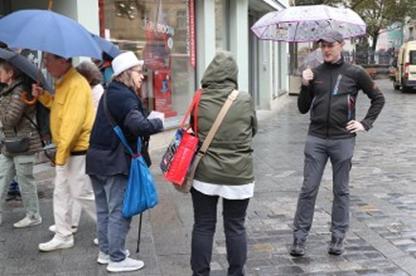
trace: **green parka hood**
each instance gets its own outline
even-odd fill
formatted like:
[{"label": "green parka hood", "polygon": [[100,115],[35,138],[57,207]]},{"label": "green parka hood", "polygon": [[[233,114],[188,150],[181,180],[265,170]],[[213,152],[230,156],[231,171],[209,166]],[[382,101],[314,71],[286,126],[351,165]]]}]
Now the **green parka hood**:
[{"label": "green parka hood", "polygon": [[230,52],[222,51],[218,51],[216,55],[207,68],[203,76],[201,83],[202,88],[218,88],[218,86],[223,87],[229,87],[233,89],[238,89],[238,83],[237,85],[238,75],[238,68],[237,64],[235,60]]}]

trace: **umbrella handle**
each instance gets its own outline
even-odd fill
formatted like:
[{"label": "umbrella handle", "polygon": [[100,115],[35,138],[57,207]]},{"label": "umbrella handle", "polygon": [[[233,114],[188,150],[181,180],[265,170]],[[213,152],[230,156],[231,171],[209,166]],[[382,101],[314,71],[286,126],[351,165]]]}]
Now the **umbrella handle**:
[{"label": "umbrella handle", "polygon": [[37,97],[33,97],[33,99],[31,100],[28,99],[28,94],[27,92],[23,92],[21,95],[20,100],[26,104],[29,105],[34,105],[37,101]]}]

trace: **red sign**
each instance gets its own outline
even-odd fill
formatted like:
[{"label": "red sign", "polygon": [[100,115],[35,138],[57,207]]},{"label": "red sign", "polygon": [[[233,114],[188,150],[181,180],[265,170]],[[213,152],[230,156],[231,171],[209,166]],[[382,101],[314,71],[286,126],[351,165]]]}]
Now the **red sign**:
[{"label": "red sign", "polygon": [[189,0],[188,2],[189,22],[188,27],[189,25],[189,34],[188,32],[189,38],[189,48],[190,62],[193,68],[195,68],[196,63],[195,46],[195,7],[194,0]]}]

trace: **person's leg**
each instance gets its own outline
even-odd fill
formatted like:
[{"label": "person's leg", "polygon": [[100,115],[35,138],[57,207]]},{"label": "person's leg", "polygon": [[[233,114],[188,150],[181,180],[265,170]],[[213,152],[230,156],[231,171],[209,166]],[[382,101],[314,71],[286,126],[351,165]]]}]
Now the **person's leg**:
[{"label": "person's leg", "polygon": [[6,201],[17,200],[21,200],[21,196],[18,184],[14,178],[10,183],[8,193],[7,191]]},{"label": "person's leg", "polygon": [[69,180],[71,176],[68,168],[68,164],[63,165],[55,167],[55,184],[53,196],[53,207],[56,230],[54,237],[50,241],[43,243],[39,243],[39,250],[45,252],[72,247],[74,244],[73,234],[71,230],[71,214],[70,216],[71,208],[70,204],[71,194]]},{"label": "person's leg", "polygon": [[328,159],[328,156],[326,150],[326,140],[311,136],[308,136],[305,147],[304,180],[298,199],[297,208],[294,221],[294,239],[300,241],[305,241],[310,230],[313,218],[316,199],[323,172]]},{"label": "person's leg", "polygon": [[194,213],[194,222],[192,234],[191,257],[191,266],[194,276],[210,275],[210,265],[212,254],[213,240],[216,224],[216,220],[218,196],[208,196],[192,188],[191,190]]},{"label": "person's leg", "polygon": [[40,224],[41,223],[41,219],[39,211],[39,202],[37,192],[37,188],[35,180],[33,173],[33,169],[36,159],[35,155],[18,155],[13,158],[16,170],[16,176],[20,186],[22,198],[23,203],[26,210],[26,218],[13,226],[20,228],[28,226]]},{"label": "person's leg", "polygon": [[124,194],[127,183],[127,177],[122,175],[118,175],[107,178],[105,188],[107,199],[109,212],[108,225],[108,232],[107,236],[109,243],[109,256],[110,260],[106,269],[110,272],[116,272],[133,271],[141,269],[144,265],[143,261],[134,259],[128,257],[129,253],[125,248],[125,240],[130,227],[131,219],[123,217],[122,213]]},{"label": "person's leg", "polygon": [[[70,176],[70,180],[71,193],[74,200],[77,201],[90,217],[95,221],[97,220],[96,215],[97,217],[94,195],[92,188],[91,181],[89,177],[85,172],[85,168],[86,164],[85,159],[85,155],[81,156],[72,156],[68,159],[68,163]],[[71,220],[72,223],[72,217]]]},{"label": "person's leg", "polygon": [[249,199],[241,200],[231,200],[223,199],[223,208],[224,228],[226,240],[227,258],[229,265],[227,276],[239,276],[244,275],[244,267],[247,257],[247,241],[245,225],[244,226],[247,207],[248,207]]},{"label": "person's leg", "polygon": [[130,227],[131,218],[127,219],[123,217],[122,213],[124,194],[126,187],[127,181],[127,177],[122,175],[107,177],[106,183],[104,187],[106,193],[108,205],[108,231],[107,236],[109,244],[109,250],[110,260],[113,262],[120,262],[126,258],[125,249],[125,240]]},{"label": "person's leg", "polygon": [[2,154],[0,154],[0,226],[2,223],[2,213],[4,202],[5,194],[9,184],[12,181],[15,174],[15,170],[14,166],[13,159]]},{"label": "person's leg", "polygon": [[71,217],[72,218],[71,221],[72,221],[71,226],[74,229],[78,228],[81,216],[82,211],[82,207],[77,201],[72,199]]},{"label": "person's leg", "polygon": [[329,149],[333,172],[333,192],[334,198],[332,208],[332,217],[331,228],[332,236],[343,240],[348,229],[349,223],[349,175],[351,168],[351,162],[355,145],[355,138],[348,139],[332,140]]},{"label": "person's leg", "polygon": [[95,176],[91,176],[92,185],[95,196],[95,200],[97,215],[97,235],[99,242],[99,250],[103,253],[108,255],[109,253],[108,228],[109,214],[108,199],[106,191],[105,186],[107,182],[107,177]]}]

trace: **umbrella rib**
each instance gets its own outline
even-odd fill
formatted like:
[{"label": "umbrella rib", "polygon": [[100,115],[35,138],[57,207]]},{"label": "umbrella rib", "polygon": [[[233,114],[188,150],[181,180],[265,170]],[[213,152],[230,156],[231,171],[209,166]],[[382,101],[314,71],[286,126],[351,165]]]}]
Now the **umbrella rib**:
[{"label": "umbrella rib", "polygon": [[297,23],[296,26],[294,36],[293,35],[294,41],[296,39],[296,35],[297,33],[298,27],[300,23]]}]

